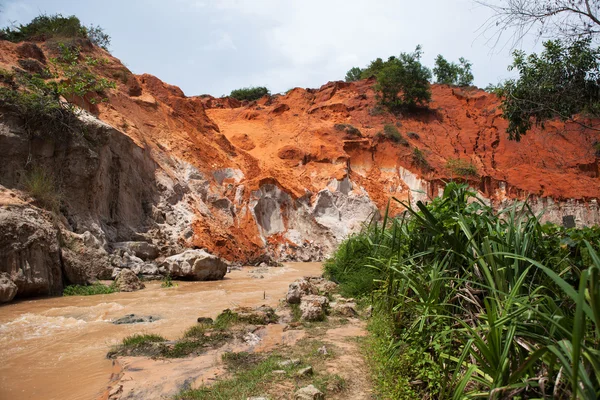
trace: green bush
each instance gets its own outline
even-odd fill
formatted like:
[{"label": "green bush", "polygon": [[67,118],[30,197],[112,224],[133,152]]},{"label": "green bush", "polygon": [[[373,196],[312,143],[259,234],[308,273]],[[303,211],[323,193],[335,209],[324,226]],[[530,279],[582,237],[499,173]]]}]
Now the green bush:
[{"label": "green bush", "polygon": [[435,67],[433,68],[433,72],[436,77],[436,81],[442,84],[462,86],[468,86],[472,84],[474,78],[471,70],[472,64],[467,60],[463,58],[459,58],[459,64],[447,61],[442,55],[438,55],[435,62]]},{"label": "green bush", "polygon": [[446,168],[454,175],[465,177],[478,177],[479,175],[476,166],[472,163],[468,161],[462,159],[458,159],[450,158],[446,164]]},{"label": "green bush", "polygon": [[352,125],[348,124],[334,124],[334,129],[338,131],[343,131],[347,133],[350,136],[362,137],[362,134],[360,130]]},{"label": "green bush", "polygon": [[429,171],[431,170],[431,166],[427,160],[423,151],[422,151],[418,148],[415,147],[413,150],[412,157],[412,161],[414,165],[425,171]]},{"label": "green bush", "polygon": [[395,126],[390,124],[385,124],[382,132],[378,133],[378,135],[394,142],[394,143],[398,143],[404,146],[409,146],[409,144],[405,137],[401,134]]},{"label": "green bush", "polygon": [[346,73],[345,80],[346,82],[350,82],[357,81],[361,79],[362,70],[358,67],[353,67]]},{"label": "green bush", "polygon": [[380,103],[389,109],[395,111],[404,108],[411,108],[427,105],[431,98],[430,84],[431,74],[430,70],[422,65],[420,61],[422,54],[421,46],[417,46],[416,50],[412,53],[401,53],[399,57],[390,57],[376,75],[377,79],[377,83],[374,88],[378,93]]},{"label": "green bush", "polygon": [[6,27],[0,30],[0,35],[6,40],[17,42],[32,40],[38,40],[43,41],[52,38],[84,38],[88,39],[93,43],[107,50],[110,44],[110,36],[104,32],[101,27],[92,25],[88,27],[82,25],[79,19],[73,15],[65,17],[60,14],[49,15],[43,14],[36,17],[26,25],[21,24],[15,28]]},{"label": "green bush", "polygon": [[258,100],[259,99],[266,95],[270,95],[270,91],[265,87],[248,87],[246,88],[237,89],[231,91],[230,96],[231,97],[238,100],[243,101],[245,100],[250,101]]},{"label": "green bush", "polygon": [[158,343],[166,341],[166,339],[159,335],[153,334],[134,334],[123,339],[122,345],[126,347],[135,347],[145,345],[152,343]]},{"label": "green bush", "polygon": [[25,172],[22,183],[23,189],[33,197],[39,205],[51,211],[58,212],[60,208],[61,199],[62,197],[59,186],[54,176],[45,169],[38,167],[34,167]]},{"label": "green bush", "polygon": [[[600,392],[600,329],[600,257],[597,252],[600,240],[600,228],[566,229],[552,225],[542,225],[526,204],[515,204],[505,210],[495,211],[465,185],[450,181],[441,197],[430,202],[411,204],[396,200],[408,211],[395,218],[385,215],[382,222],[374,221],[359,234],[346,240],[339,249],[347,249],[357,243],[365,244],[357,251],[349,254],[339,250],[325,267],[340,281],[340,288],[355,287],[355,275],[378,273],[371,285],[364,285],[356,296],[372,296],[376,314],[369,326],[377,331],[370,338],[381,342],[370,345],[379,389],[390,398],[549,398],[597,399]],[[422,382],[407,387],[406,382]]]},{"label": "green bush", "polygon": [[113,293],[118,291],[115,286],[111,285],[111,286],[104,285],[100,283],[89,285],[70,285],[65,287],[63,291],[63,296],[85,296],[103,294],[108,294]]}]

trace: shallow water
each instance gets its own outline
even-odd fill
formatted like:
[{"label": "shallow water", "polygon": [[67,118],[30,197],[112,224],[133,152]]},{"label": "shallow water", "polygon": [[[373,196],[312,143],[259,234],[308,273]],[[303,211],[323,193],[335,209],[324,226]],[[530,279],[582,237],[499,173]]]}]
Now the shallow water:
[{"label": "shallow water", "polygon": [[[276,305],[285,294],[289,283],[300,276],[321,274],[321,263],[286,263],[283,268],[273,268],[260,279],[253,278],[249,273],[252,268],[231,272],[223,281],[201,282],[177,282],[179,287],[163,289],[158,282],[146,283],[146,289],[137,292],[102,295],[48,298],[18,302],[0,307],[0,399],[56,399],[65,400],[98,399],[107,387],[113,370],[112,361],[104,357],[112,345],[118,344],[124,337],[136,333],[155,333],[170,339],[177,339],[184,330],[195,324],[198,316],[214,317],[223,309],[238,306]],[[141,315],[150,315],[161,318],[157,322],[127,325],[112,325],[112,320],[131,313]]]}]

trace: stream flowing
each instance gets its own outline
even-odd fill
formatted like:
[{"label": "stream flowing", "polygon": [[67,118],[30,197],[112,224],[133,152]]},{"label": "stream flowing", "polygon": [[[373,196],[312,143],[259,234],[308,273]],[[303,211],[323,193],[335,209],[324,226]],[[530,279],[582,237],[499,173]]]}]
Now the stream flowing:
[{"label": "stream flowing", "polygon": [[[319,275],[321,271],[321,263],[285,263],[283,268],[271,268],[266,272],[248,268],[227,274],[224,280],[204,282],[176,282],[179,286],[171,288],[161,288],[160,282],[146,282],[146,289],[130,293],[116,293],[105,295],[61,297],[19,301],[0,307],[0,399],[45,399],[76,400],[101,398],[115,369],[113,362],[105,357],[111,347],[120,343],[124,337],[137,333],[149,333],[158,334],[168,339],[176,339],[201,316],[213,318],[224,309],[239,306],[277,305],[280,299],[284,298],[289,283],[302,276]],[[159,318],[156,322],[125,325],[115,325],[110,322],[128,314],[151,316]]]}]

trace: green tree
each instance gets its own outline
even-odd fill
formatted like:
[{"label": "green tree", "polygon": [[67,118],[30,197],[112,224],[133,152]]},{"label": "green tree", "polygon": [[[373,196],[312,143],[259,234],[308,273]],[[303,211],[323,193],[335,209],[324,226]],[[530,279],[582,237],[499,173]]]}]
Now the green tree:
[{"label": "green tree", "polygon": [[422,54],[421,46],[417,46],[414,52],[410,53],[402,53],[398,58],[390,57],[377,74],[377,83],[375,88],[378,93],[380,101],[382,104],[392,110],[400,108],[420,106],[426,105],[430,101],[431,97],[430,85],[431,73],[429,69],[422,65],[420,61]]},{"label": "green tree", "polygon": [[252,101],[257,100],[266,95],[270,95],[270,91],[265,87],[248,87],[246,88],[242,88],[231,91],[230,96],[236,99],[241,101],[245,100]]},{"label": "green tree", "polygon": [[351,82],[360,80],[362,72],[361,68],[357,67],[353,67],[346,73],[345,80],[347,82]]},{"label": "green tree", "polygon": [[365,79],[369,78],[374,77],[382,70],[385,65],[385,63],[381,58],[377,58],[377,59],[372,61],[367,67],[368,68],[363,69],[361,75],[361,79]]},{"label": "green tree", "polygon": [[519,140],[534,124],[543,126],[544,122],[553,118],[559,118],[564,121],[571,120],[587,127],[593,127],[574,120],[575,115],[582,113],[594,117],[600,116],[600,50],[591,46],[591,39],[587,38],[567,44],[558,40],[545,42],[543,51],[540,55],[532,54],[528,56],[522,51],[515,51],[513,64],[508,69],[518,71],[519,77],[505,82],[499,87],[498,93],[503,96],[502,109],[504,118],[509,121],[508,131],[510,139]]},{"label": "green tree", "polygon": [[472,63],[462,57],[459,60],[459,65],[453,62],[449,62],[441,55],[436,56],[435,66],[432,71],[436,77],[437,84],[438,83],[450,85],[467,86],[471,85],[474,77],[471,71]]}]

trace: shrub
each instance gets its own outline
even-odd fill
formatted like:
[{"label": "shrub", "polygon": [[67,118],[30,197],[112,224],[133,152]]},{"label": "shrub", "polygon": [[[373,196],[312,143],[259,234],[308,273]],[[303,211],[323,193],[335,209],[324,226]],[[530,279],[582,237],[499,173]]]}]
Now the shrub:
[{"label": "shrub", "polygon": [[403,108],[412,108],[418,106],[424,106],[430,101],[431,97],[429,80],[431,79],[431,72],[421,64],[420,59],[422,55],[421,47],[417,46],[416,50],[412,53],[404,53],[400,54],[399,58],[390,57],[377,74],[377,83],[374,88],[378,93],[380,103],[393,111]]},{"label": "shrub", "polygon": [[449,169],[452,174],[465,177],[478,177],[478,172],[476,166],[472,163],[468,161],[462,159],[458,159],[450,158],[446,164],[446,168]]},{"label": "shrub", "polygon": [[381,136],[396,143],[398,143],[404,146],[409,146],[408,142],[395,126],[390,124],[386,124],[383,129],[383,133],[380,133],[380,137]]},{"label": "shrub", "polygon": [[118,291],[114,285],[109,286],[98,283],[90,285],[70,285],[65,287],[63,291],[63,296],[85,296],[103,294],[108,294],[113,293]]},{"label": "shrub", "polygon": [[231,91],[230,96],[231,97],[241,101],[245,100],[252,101],[257,100],[261,98],[266,95],[270,95],[270,91],[265,87],[249,87],[245,88],[237,89]]},{"label": "shrub", "polygon": [[338,131],[342,131],[346,132],[349,136],[353,136],[362,137],[362,135],[361,131],[357,128],[349,124],[334,124],[334,129]]},{"label": "shrub", "polygon": [[43,207],[54,212],[58,212],[60,208],[61,196],[60,190],[54,176],[41,167],[33,167],[25,173],[23,181],[23,189],[27,192]]},{"label": "shrub", "polygon": [[43,41],[52,38],[87,38],[94,44],[107,50],[110,43],[110,36],[104,32],[101,27],[92,25],[88,27],[83,26],[78,18],[73,15],[65,17],[60,14],[49,15],[43,14],[36,17],[26,25],[21,24],[14,28],[7,27],[0,30],[0,36],[3,36],[5,40],[16,42],[31,40],[38,40]]},{"label": "shrub", "polygon": [[415,132],[408,132],[407,135],[409,138],[417,140],[420,140],[420,136]]},{"label": "shrub", "polygon": [[459,58],[459,64],[447,61],[442,55],[438,55],[435,62],[435,66],[433,72],[436,77],[436,82],[449,85],[467,86],[471,85],[474,77],[471,71],[472,64],[467,60],[463,58]]},{"label": "shrub", "polygon": [[350,82],[357,81],[361,79],[362,70],[358,67],[353,67],[346,73],[345,80],[346,82]]},{"label": "shrub", "polygon": [[173,281],[171,276],[169,275],[171,274],[167,274],[162,280],[161,285],[162,288],[166,288],[177,287],[178,285],[174,282]]},{"label": "shrub", "polygon": [[415,147],[413,150],[412,156],[412,160],[413,164],[425,171],[427,171],[431,170],[431,167],[424,154],[421,150]]},{"label": "shrub", "polygon": [[122,345],[126,347],[135,347],[144,345],[152,343],[157,343],[164,342],[167,340],[160,335],[152,334],[136,334],[123,338]]}]

